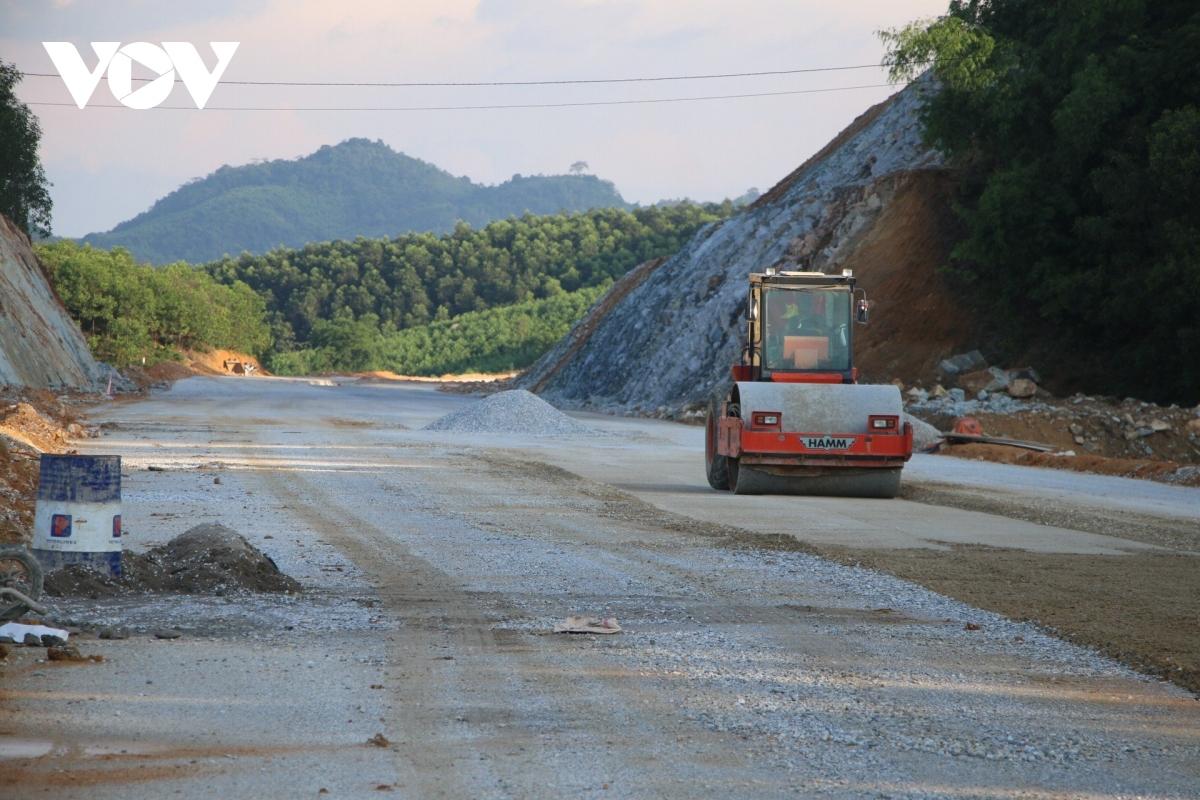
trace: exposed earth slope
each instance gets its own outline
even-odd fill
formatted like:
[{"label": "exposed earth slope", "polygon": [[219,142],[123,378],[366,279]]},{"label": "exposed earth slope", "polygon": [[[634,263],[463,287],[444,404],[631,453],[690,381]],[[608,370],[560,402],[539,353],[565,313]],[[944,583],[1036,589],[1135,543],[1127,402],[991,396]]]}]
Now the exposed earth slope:
[{"label": "exposed earth slope", "polygon": [[70,318],[49,284],[41,266],[31,249],[29,239],[5,217],[0,216],[0,383],[33,388],[65,388],[92,389],[99,379],[101,368],[93,357],[79,328]]}]

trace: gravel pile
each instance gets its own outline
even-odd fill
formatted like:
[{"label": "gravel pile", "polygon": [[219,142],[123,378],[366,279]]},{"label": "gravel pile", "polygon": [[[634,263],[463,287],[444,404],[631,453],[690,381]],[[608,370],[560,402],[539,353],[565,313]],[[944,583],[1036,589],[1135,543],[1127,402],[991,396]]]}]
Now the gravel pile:
[{"label": "gravel pile", "polygon": [[73,565],[54,572],[45,578],[45,592],[51,596],[101,598],[141,592],[163,592],[222,595],[240,591],[297,593],[302,588],[297,581],[280,571],[274,561],[236,532],[222,525],[206,524],[196,526],[172,540],[143,554],[125,553],[122,559],[122,577],[116,578],[101,574],[82,565]]},{"label": "gravel pile", "polygon": [[930,397],[923,391],[919,394],[908,393],[908,410],[934,414],[945,414],[957,417],[980,413],[1005,414],[1012,414],[1025,411],[1049,411],[1051,407],[1042,402],[1017,399],[1002,393],[980,392],[976,398],[968,399],[964,390],[955,387],[940,397]]},{"label": "gravel pile", "polygon": [[537,396],[525,390],[510,390],[491,395],[473,405],[440,418],[427,426],[426,430],[480,433],[510,433],[535,435],[593,434],[597,431],[576,421]]}]

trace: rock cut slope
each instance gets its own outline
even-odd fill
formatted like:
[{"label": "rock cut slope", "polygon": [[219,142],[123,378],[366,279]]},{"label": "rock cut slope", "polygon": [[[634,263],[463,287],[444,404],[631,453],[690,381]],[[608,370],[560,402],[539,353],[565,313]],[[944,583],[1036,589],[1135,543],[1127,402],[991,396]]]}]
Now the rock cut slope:
[{"label": "rock cut slope", "polygon": [[35,388],[60,388],[95,389],[103,369],[94,359],[81,331],[68,314],[51,288],[26,236],[6,217],[0,216],[0,383]]},{"label": "rock cut slope", "polygon": [[521,378],[518,385],[538,392],[555,404],[627,412],[674,410],[703,402],[714,387],[725,380],[741,349],[748,274],[768,266],[829,272],[852,267],[874,302],[872,324],[856,331],[856,348],[864,379],[882,381],[929,372],[939,359],[969,337],[970,323],[936,274],[955,236],[948,198],[951,186],[939,155],[922,145],[918,115],[923,92],[932,90],[924,78],[862,114],[842,133],[738,216],[701,230],[679,253],[660,263],[648,262],[621,279],[579,325]]}]

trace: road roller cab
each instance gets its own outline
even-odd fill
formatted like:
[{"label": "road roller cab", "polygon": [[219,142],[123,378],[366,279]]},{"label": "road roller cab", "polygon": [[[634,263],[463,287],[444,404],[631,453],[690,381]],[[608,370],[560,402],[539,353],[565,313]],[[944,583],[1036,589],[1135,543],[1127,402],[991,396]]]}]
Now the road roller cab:
[{"label": "road roller cab", "polygon": [[904,422],[899,389],[892,385],[859,385],[853,361],[853,328],[868,321],[869,303],[849,270],[840,275],[769,270],[750,275],[747,338],[740,363],[732,367],[733,387],[710,400],[706,433],[706,472],[711,487],[740,493],[790,493],[893,498],[899,489],[901,467],[912,455],[912,428]]}]

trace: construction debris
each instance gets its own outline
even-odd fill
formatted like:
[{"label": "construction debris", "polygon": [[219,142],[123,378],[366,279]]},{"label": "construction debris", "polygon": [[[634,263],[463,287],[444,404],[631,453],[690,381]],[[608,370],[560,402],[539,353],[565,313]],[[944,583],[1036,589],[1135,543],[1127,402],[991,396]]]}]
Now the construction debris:
[{"label": "construction debris", "polygon": [[242,591],[296,593],[301,590],[300,584],[282,572],[271,558],[253,546],[241,535],[222,525],[207,524],[197,526],[165,544],[141,554],[126,552],[123,557],[122,576],[118,578],[100,574],[81,565],[73,565],[45,576],[45,592],[53,596],[78,596],[94,598],[141,592],[173,592],[187,594],[224,594]]},{"label": "construction debris", "polygon": [[946,440],[953,443],[963,443],[970,442],[1008,446],[1043,452],[1056,452],[1059,448],[1049,444],[981,435],[950,432],[944,435]]},{"label": "construction debris", "polygon": [[952,356],[940,362],[938,366],[939,373],[944,377],[950,378],[971,373],[987,367],[987,361],[979,350],[974,350],[969,352]]},{"label": "construction debris", "polygon": [[554,633],[589,634],[614,634],[622,631],[615,617],[568,616],[565,620],[554,627]]}]

